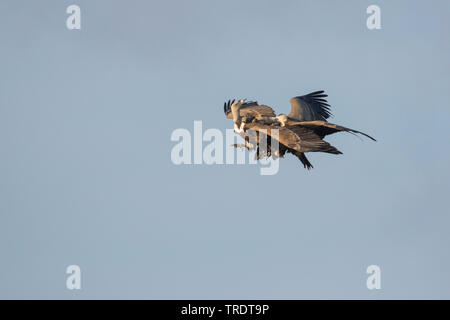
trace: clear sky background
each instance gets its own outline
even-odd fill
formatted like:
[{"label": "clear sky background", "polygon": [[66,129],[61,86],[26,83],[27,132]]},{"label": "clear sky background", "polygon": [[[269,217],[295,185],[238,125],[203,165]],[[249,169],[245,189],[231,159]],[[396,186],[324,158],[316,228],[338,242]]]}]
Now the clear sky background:
[{"label": "clear sky background", "polygon": [[[169,298],[347,298],[370,299],[411,298],[450,298],[450,233],[449,194],[450,156],[448,128],[450,117],[450,79],[450,1],[236,1],[31,1],[3,0],[0,5],[0,298],[136,298],[140,299]],[[203,128],[232,128],[232,122],[223,116],[223,101],[230,98],[251,98],[285,113],[290,111],[289,98],[322,89],[327,91],[334,115],[330,121],[367,132],[378,139],[376,143],[341,133],[328,138],[344,155],[309,154],[315,168],[307,172],[295,157],[282,158],[278,175],[261,176],[256,165],[175,166],[170,160],[171,134],[175,128],[193,129],[193,120],[203,120]],[[82,271],[82,290],[66,289],[66,266],[78,264]],[[366,28],[366,9],[371,3],[380,5],[382,29],[371,31]],[[73,3],[81,6],[81,31],[66,29],[66,8]],[[381,290],[366,289],[366,267],[373,264],[381,266]]]}]

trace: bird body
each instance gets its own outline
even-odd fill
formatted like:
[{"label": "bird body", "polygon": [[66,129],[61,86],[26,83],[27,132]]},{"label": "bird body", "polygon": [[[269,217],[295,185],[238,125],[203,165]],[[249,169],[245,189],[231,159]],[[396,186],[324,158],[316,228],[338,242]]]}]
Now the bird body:
[{"label": "bird body", "polygon": [[[245,100],[229,101],[224,104],[224,111],[227,118],[232,118],[234,123],[234,131],[244,138],[246,147],[250,150],[256,149],[256,158],[267,157],[283,157],[287,153],[292,153],[302,162],[305,168],[309,169],[313,167],[306,157],[304,152],[322,152],[334,154],[343,154],[338,149],[322,139],[326,136],[338,132],[349,132],[355,134],[361,134],[375,141],[372,137],[362,132],[327,122],[327,118],[331,117],[330,106],[324,98],[328,96],[322,91],[317,91],[306,95],[290,98],[291,106],[291,111],[288,115],[282,114],[275,116],[273,109],[265,105],[260,105],[256,102],[246,102]],[[278,150],[271,150],[270,139],[267,137],[275,138],[279,144]],[[259,149],[263,141],[268,150]]]}]

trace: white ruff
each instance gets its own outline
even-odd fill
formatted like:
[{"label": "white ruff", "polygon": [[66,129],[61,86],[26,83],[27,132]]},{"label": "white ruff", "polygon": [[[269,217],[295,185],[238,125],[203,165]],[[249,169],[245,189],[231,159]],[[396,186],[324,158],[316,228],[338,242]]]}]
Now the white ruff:
[{"label": "white ruff", "polygon": [[242,122],[239,128],[235,123],[234,125],[234,129],[235,133],[240,133],[244,131],[244,128],[245,124],[246,123]]}]

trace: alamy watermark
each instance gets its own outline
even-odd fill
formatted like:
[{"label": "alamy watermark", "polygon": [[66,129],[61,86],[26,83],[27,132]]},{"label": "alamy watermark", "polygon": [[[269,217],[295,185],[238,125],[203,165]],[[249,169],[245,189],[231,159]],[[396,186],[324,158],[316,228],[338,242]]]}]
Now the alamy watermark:
[{"label": "alamy watermark", "polygon": [[371,275],[366,279],[366,285],[369,290],[377,289],[377,290],[381,289],[381,270],[379,266],[377,265],[371,265],[367,267],[366,272],[366,273]]},{"label": "alamy watermark", "polygon": [[366,25],[369,30],[381,29],[381,10],[379,6],[377,5],[371,5],[367,7],[366,12],[367,14],[371,14],[369,15],[366,21]]},{"label": "alamy watermark", "polygon": [[66,273],[70,275],[66,278],[66,288],[70,290],[75,290],[73,289],[80,290],[81,288],[81,268],[77,265],[69,265],[66,269]]},{"label": "alamy watermark", "polygon": [[66,13],[71,15],[67,17],[66,21],[66,25],[67,29],[72,30],[80,30],[81,28],[81,10],[79,6],[77,5],[71,5],[67,7],[66,12]]},{"label": "alamy watermark", "polygon": [[[260,166],[260,175],[273,175],[277,173],[279,169],[278,146],[278,129],[272,129],[270,137],[266,139],[265,131],[256,133],[250,130],[246,135],[248,141],[237,135],[233,129],[225,129],[225,139],[221,130],[214,128],[209,128],[203,132],[203,124],[201,120],[194,121],[193,130],[193,135],[188,129],[180,128],[174,130],[171,135],[171,141],[178,143],[173,146],[171,150],[171,160],[173,164],[178,165],[200,165],[204,164],[209,165],[231,165],[236,164],[241,165],[246,164],[246,153],[242,150],[245,146],[256,148],[255,152],[248,152],[248,160],[247,164]],[[262,155],[267,155],[255,159],[256,152]],[[243,140],[244,144],[239,144],[239,139]],[[269,148],[267,142],[270,141]]]}]

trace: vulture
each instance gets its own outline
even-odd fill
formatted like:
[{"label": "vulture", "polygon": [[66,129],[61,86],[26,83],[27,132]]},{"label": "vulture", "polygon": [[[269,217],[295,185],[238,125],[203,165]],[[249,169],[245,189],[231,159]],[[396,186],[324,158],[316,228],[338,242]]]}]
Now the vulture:
[{"label": "vulture", "polygon": [[[346,132],[363,135],[376,142],[374,138],[365,133],[328,122],[327,119],[331,116],[330,107],[326,99],[327,95],[322,91],[317,91],[301,96],[297,96],[290,99],[291,111],[288,115],[282,114],[276,116],[274,111],[270,106],[260,105],[256,101],[236,100],[230,100],[224,103],[224,112],[227,118],[233,119],[234,127],[234,132],[244,138],[245,145],[234,144],[235,147],[243,146],[250,150],[256,150],[256,159],[272,156],[274,158],[283,157],[287,152],[296,156],[307,170],[314,168],[305,155],[306,152],[322,152],[334,154],[343,154],[338,149],[324,140],[325,136],[338,132]],[[278,140],[278,150],[271,150],[269,136]],[[265,139],[266,148],[260,148],[261,139]],[[278,130],[278,136],[272,133],[273,128]]]}]

